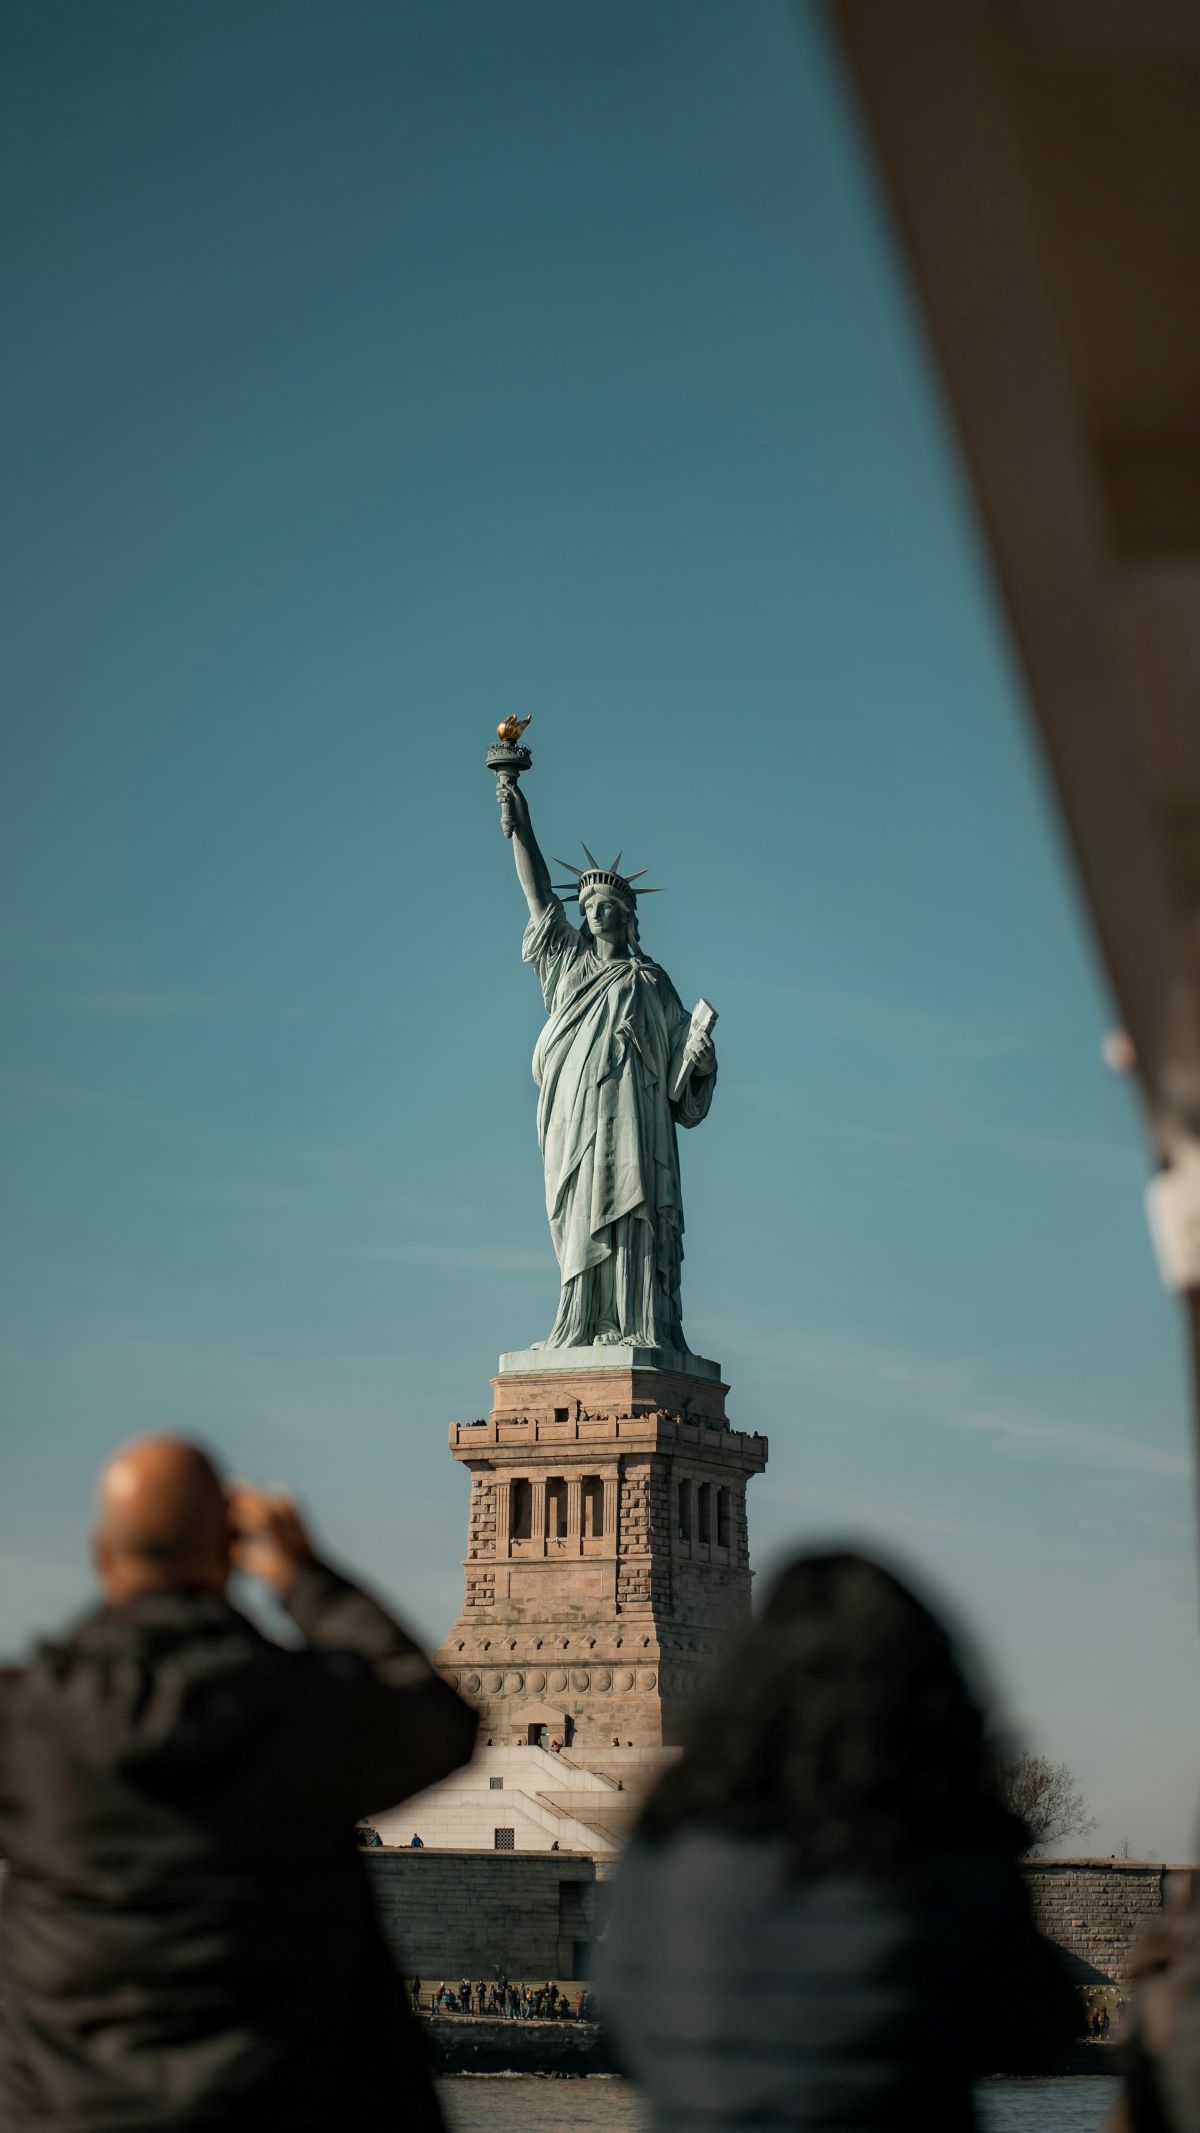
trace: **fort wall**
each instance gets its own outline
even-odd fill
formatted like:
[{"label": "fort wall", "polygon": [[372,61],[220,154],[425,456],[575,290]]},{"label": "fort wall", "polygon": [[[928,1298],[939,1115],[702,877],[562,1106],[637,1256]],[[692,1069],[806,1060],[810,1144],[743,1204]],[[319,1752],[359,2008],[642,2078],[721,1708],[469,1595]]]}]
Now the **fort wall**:
[{"label": "fort wall", "polygon": [[456,1986],[463,1976],[491,1981],[500,1969],[510,1978],[524,1982],[586,1978],[590,1969],[590,1950],[603,1929],[606,1888],[612,1862],[585,1855],[443,1851],[423,1849],[364,1852],[387,1938],[407,1976],[419,1975],[427,1989],[447,1980]]},{"label": "fort wall", "polygon": [[1148,1862],[1107,1859],[1045,1859],[1027,1862],[1025,1872],[1037,1928],[1065,1952],[1074,1982],[1093,1996],[1108,1985],[1123,1990],[1128,1984],[1130,1955],[1142,1931],[1170,1899],[1172,1881],[1185,1875],[1189,1869]]},{"label": "fort wall", "polygon": [[[522,1982],[588,1977],[592,1966],[591,1947],[602,1934],[614,1860],[581,1854],[439,1851],[426,1849],[365,1853],[388,1937],[407,1975],[419,1974],[427,1986],[468,1975],[490,1981],[498,1968]],[[1036,1924],[1065,1953],[1074,1981],[1093,1997],[1122,1994],[1128,1983],[1130,1957],[1139,1935],[1167,1900],[1172,1879],[1187,1870],[1152,1862],[1085,1859],[1037,1859],[1024,1866]]]}]

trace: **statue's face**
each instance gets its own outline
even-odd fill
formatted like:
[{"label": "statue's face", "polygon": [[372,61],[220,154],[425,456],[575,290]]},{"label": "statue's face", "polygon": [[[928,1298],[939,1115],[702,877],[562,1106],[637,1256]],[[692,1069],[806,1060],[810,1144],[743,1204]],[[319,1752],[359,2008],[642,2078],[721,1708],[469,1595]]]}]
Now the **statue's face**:
[{"label": "statue's face", "polygon": [[596,937],[625,940],[628,928],[628,912],[624,901],[611,891],[602,887],[589,892],[582,906],[590,931]]}]

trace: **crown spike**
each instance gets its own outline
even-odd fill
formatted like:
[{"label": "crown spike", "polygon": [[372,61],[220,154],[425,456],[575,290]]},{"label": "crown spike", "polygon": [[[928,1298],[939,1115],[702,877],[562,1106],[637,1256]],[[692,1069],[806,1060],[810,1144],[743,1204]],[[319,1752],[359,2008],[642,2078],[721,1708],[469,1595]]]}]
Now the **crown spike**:
[{"label": "crown spike", "polygon": [[624,852],[620,849],[617,854],[610,864],[609,871],[615,874],[619,872],[620,862]]},{"label": "crown spike", "polygon": [[599,863],[586,845],[581,839],[581,844],[591,868],[597,871],[603,871]]},{"label": "crown spike", "polygon": [[647,894],[664,893],[663,887],[648,887],[632,891],[636,898]]},{"label": "crown spike", "polygon": [[583,870],[580,869],[571,862],[560,859],[551,855],[554,859],[554,864],[563,867],[569,872],[575,875],[578,880]]},{"label": "crown spike", "polygon": [[623,877],[628,884],[641,878],[648,869],[643,868],[625,877]]}]

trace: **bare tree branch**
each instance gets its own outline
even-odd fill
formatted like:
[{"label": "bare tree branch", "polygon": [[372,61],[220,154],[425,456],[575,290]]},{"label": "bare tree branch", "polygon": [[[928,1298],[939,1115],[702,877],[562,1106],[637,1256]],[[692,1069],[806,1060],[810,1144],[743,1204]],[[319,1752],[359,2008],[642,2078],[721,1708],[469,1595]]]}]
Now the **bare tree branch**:
[{"label": "bare tree branch", "polygon": [[1030,1831],[1030,1851],[1036,1852],[1073,1834],[1084,1837],[1097,1827],[1095,1818],[1088,1813],[1082,1793],[1068,1766],[1022,1751],[1013,1751],[1001,1760],[1002,1793],[1008,1807],[1025,1821]]}]

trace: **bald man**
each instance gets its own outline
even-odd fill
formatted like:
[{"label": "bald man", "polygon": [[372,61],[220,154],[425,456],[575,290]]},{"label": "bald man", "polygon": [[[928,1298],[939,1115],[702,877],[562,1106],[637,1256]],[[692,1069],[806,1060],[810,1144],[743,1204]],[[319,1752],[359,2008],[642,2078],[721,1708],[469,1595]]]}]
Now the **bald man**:
[{"label": "bald man", "polygon": [[[0,1920],[0,2128],[55,2133],[273,2133],[367,2133],[440,2124],[417,2033],[377,1922],[354,1823],[442,1778],[471,1755],[476,1719],[381,1605],[319,1559],[291,1500],[244,1484],[228,1489],[203,1450],[168,1436],[126,1446],[101,1475],[93,1553],[104,1601],[63,1643],[43,1645],[26,1670],[0,1675],[0,1849],[10,1865]],[[288,1650],[264,1638],[226,1598],[231,1569],[248,1569],[275,1587],[305,1642]]]}]

